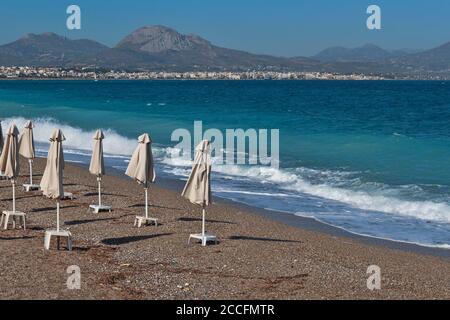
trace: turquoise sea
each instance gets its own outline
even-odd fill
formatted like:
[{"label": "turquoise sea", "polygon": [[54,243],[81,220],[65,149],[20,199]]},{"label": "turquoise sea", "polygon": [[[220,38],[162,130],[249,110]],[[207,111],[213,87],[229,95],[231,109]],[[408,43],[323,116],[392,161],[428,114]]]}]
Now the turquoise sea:
[{"label": "turquoise sea", "polygon": [[88,163],[93,131],[100,127],[106,131],[105,149],[107,165],[124,171],[130,155],[135,148],[137,136],[145,131],[152,135],[158,175],[166,178],[185,179],[190,169],[187,163],[171,157],[173,143],[170,138],[173,130],[179,128],[193,129],[194,120],[202,120],[204,129],[251,128],[280,129],[280,168],[244,165],[214,166],[213,191],[215,195],[262,208],[310,217],[355,233],[431,246],[450,247],[450,82],[416,81],[123,81],[0,81],[0,115],[4,132],[12,122],[21,127],[29,118],[35,122],[35,136],[40,155],[46,156],[48,138],[53,127],[60,127],[66,136],[65,151],[67,161]]}]

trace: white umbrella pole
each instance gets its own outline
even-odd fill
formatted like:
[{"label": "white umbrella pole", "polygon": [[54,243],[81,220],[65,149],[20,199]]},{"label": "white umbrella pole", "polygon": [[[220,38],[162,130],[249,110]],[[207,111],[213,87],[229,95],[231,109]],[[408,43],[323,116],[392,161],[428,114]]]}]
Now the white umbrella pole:
[{"label": "white umbrella pole", "polygon": [[204,239],[205,235],[205,216],[206,212],[205,207],[203,207],[202,212],[202,239]]},{"label": "white umbrella pole", "polygon": [[33,160],[31,159],[29,159],[29,163],[30,179],[30,185],[33,185],[33,168],[32,170]]},{"label": "white umbrella pole", "polygon": [[57,230],[59,233],[60,227],[60,203],[58,199],[57,204]]},{"label": "white umbrella pole", "polygon": [[98,190],[99,206],[103,205],[102,204],[101,197],[101,176],[100,176],[97,178],[98,182]]},{"label": "white umbrella pole", "polygon": [[146,186],[145,191],[145,210],[146,218],[148,218],[148,189]]},{"label": "white umbrella pole", "polygon": [[16,206],[15,191],[15,180],[12,180],[13,197],[13,213],[17,212],[16,211]]}]

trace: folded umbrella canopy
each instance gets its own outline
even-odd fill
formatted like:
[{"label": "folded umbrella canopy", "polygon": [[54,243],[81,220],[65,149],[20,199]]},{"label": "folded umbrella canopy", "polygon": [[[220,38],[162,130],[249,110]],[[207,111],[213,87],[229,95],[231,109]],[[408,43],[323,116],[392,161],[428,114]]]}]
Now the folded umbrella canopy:
[{"label": "folded umbrella canopy", "polygon": [[89,169],[90,173],[97,177],[98,185],[98,197],[99,205],[91,205],[90,207],[97,213],[100,211],[111,211],[111,206],[106,206],[102,204],[101,193],[101,183],[102,177],[105,173],[104,159],[103,152],[103,139],[105,138],[102,130],[97,130],[93,138],[93,150]]},{"label": "folded umbrella canopy", "polygon": [[33,160],[35,157],[35,147],[34,143],[33,130],[34,126],[32,122],[31,121],[27,121],[24,127],[24,129],[19,139],[19,151],[20,155],[21,155],[27,159],[29,159]]},{"label": "folded umbrella canopy", "polygon": [[208,206],[211,202],[211,192],[210,181],[211,171],[210,148],[210,143],[208,140],[204,140],[195,149],[196,152],[191,173],[182,193],[185,198],[189,199],[191,203],[199,205],[203,207]]},{"label": "folded umbrella canopy", "polygon": [[182,196],[188,199],[191,203],[202,206],[202,234],[191,234],[190,238],[200,239],[204,247],[208,241],[217,241],[216,236],[205,234],[205,224],[206,206],[210,205],[212,201],[211,192],[211,169],[210,142],[207,140],[203,140],[195,149],[196,152],[191,173],[182,193]]},{"label": "folded umbrella canopy", "polygon": [[[138,145],[136,149],[133,154],[125,174],[132,178],[140,184],[144,185],[145,195],[145,221],[151,220],[156,222],[157,219],[151,218],[148,217],[148,184],[154,182],[156,178],[154,167],[151,144],[152,142],[150,137],[147,133],[143,133],[138,139]],[[137,217],[138,220],[142,217]]]},{"label": "folded umbrella canopy", "polygon": [[2,151],[4,144],[3,130],[2,129],[1,120],[0,123],[0,152]]},{"label": "folded umbrella canopy", "polygon": [[104,160],[103,151],[103,139],[105,138],[103,133],[102,130],[97,130],[93,138],[93,150],[89,169],[90,173],[97,176],[101,176],[105,174]]},{"label": "folded umbrella canopy", "polygon": [[[0,154],[2,153],[4,145],[4,141],[3,132],[1,122],[0,120]],[[5,177],[2,170],[1,169],[0,167],[0,177],[4,178]]]},{"label": "folded umbrella canopy", "polygon": [[30,176],[30,183],[24,185],[24,186],[28,192],[31,189],[38,189],[38,185],[33,185],[33,163],[35,156],[35,149],[33,131],[33,124],[31,121],[27,121],[24,127],[24,129],[19,139],[19,152],[24,158],[28,159],[29,164]]},{"label": "folded umbrella canopy", "polygon": [[126,171],[126,175],[136,180],[138,183],[143,184],[147,187],[149,182],[152,183],[155,181],[156,175],[154,170],[154,166],[151,145],[152,142],[150,136],[146,133],[138,137],[138,145],[133,154]]},{"label": "folded umbrella canopy", "polygon": [[19,174],[19,163],[18,140],[19,132],[16,126],[13,123],[9,128],[6,134],[6,140],[3,147],[2,153],[0,157],[0,170],[7,178],[11,179],[13,190],[13,213],[17,212],[16,211],[15,184],[17,178]]}]

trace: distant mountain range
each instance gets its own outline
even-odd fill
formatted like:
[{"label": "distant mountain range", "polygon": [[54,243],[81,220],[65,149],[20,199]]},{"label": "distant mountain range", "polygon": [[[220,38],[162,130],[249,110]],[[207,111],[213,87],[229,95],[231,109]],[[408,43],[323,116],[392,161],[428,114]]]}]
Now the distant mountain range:
[{"label": "distant mountain range", "polygon": [[371,44],[367,44],[360,47],[352,48],[338,47],[334,47],[328,48],[311,57],[311,58],[326,62],[377,62],[392,58],[399,58],[407,55],[417,53],[421,51],[419,50],[408,49],[392,50],[393,51],[386,50],[378,46]]},{"label": "distant mountain range", "polygon": [[400,66],[404,69],[408,69],[413,70],[417,72],[435,72],[450,73],[450,42],[436,48],[413,54],[406,55],[402,57],[398,57],[389,59],[389,63]]},{"label": "distant mountain range", "polygon": [[89,40],[71,40],[52,33],[44,33],[39,35],[33,34],[28,34],[18,40],[8,44],[0,46],[0,65],[20,65],[43,66],[63,66],[72,62],[95,55],[108,49],[108,47],[97,42]]},{"label": "distant mountain range", "polygon": [[192,71],[196,70],[239,71],[253,70],[296,71],[324,71],[348,73],[352,72],[365,73],[437,74],[445,73],[450,75],[450,43],[432,49],[419,52],[415,50],[402,50],[390,51],[371,44],[356,48],[331,47],[311,57],[295,57],[291,58],[254,54],[243,51],[219,47],[196,35],[185,35],[165,26],[146,26],[131,33],[112,48],[91,40],[72,40],[53,33],[29,34],[11,43],[0,46],[0,65],[7,66],[18,65],[68,67],[91,67],[109,69],[163,71]]},{"label": "distant mountain range", "polygon": [[100,68],[135,70],[175,70],[179,71],[194,70],[252,70],[265,69],[288,70],[292,69],[299,70],[312,69],[317,62],[308,58],[293,58],[275,57],[267,55],[257,55],[242,51],[223,48],[213,45],[208,41],[196,35],[183,35],[170,28],[162,26],[148,26],[139,29],[127,36],[114,47],[110,48],[97,42],[89,40],[71,40],[53,33],[35,34],[29,34],[14,42],[0,46],[0,65],[8,66],[13,65],[48,66],[69,67],[94,66]]}]

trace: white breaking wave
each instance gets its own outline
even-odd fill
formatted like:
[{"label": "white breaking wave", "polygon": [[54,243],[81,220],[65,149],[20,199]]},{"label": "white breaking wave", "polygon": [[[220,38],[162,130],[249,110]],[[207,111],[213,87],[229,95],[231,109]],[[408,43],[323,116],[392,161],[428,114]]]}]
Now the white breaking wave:
[{"label": "white breaking wave", "polygon": [[250,191],[236,190],[223,189],[219,188],[215,188],[215,192],[222,193],[239,194],[243,194],[255,196],[277,197],[290,198],[304,198],[300,196],[292,194],[278,193],[257,192]]},{"label": "white breaking wave", "polygon": [[[246,180],[250,180],[264,184],[271,183],[284,190],[298,192],[347,204],[355,208],[372,211],[376,211],[405,216],[426,220],[448,223],[450,223],[450,206],[446,203],[442,203],[430,201],[411,201],[403,200],[373,192],[357,191],[331,186],[325,183],[319,184],[310,183],[301,176],[302,168],[299,168],[298,172],[290,172],[286,170],[260,166],[217,165],[215,165],[212,170],[225,175],[229,175]],[[175,166],[187,166],[186,159],[168,158],[163,160],[164,163]],[[185,175],[187,171],[176,169],[175,173],[179,175]]]},{"label": "white breaking wave", "polygon": [[362,191],[357,191],[333,187],[326,184],[321,184],[315,185],[303,179],[297,174],[287,172],[278,169],[263,167],[256,167],[252,168],[240,168],[233,170],[234,174],[239,173],[247,177],[251,176],[263,182],[270,182],[278,184],[283,188],[287,190],[300,192],[323,198],[341,202],[363,210],[379,211],[394,214],[447,223],[450,222],[450,206],[445,203],[438,203],[430,201],[408,201],[382,195],[372,194]]},{"label": "white breaking wave", "polygon": [[[85,131],[80,128],[73,127],[69,125],[61,123],[54,119],[50,118],[37,118],[35,119],[31,119],[35,125],[34,132],[35,141],[39,143],[48,143],[50,136],[55,128],[61,129],[66,139],[63,146],[70,148],[81,150],[92,150],[92,139],[96,130],[89,131]],[[104,146],[105,153],[116,155],[131,155],[137,144],[137,139],[135,140],[129,139],[115,132],[114,130],[106,128],[107,129],[103,129],[105,135]],[[2,119],[2,128],[5,133],[7,129],[11,124],[15,124],[21,132],[27,120],[30,120],[20,117]]]},{"label": "white breaking wave", "polygon": [[341,202],[348,204],[354,207],[366,210],[377,211],[413,217],[425,220],[429,220],[448,223],[450,220],[450,206],[445,203],[438,203],[430,201],[407,201],[381,195],[373,195],[363,191],[356,191],[339,188],[335,188],[325,185],[313,185],[300,179],[288,189],[304,192],[316,196]]}]

